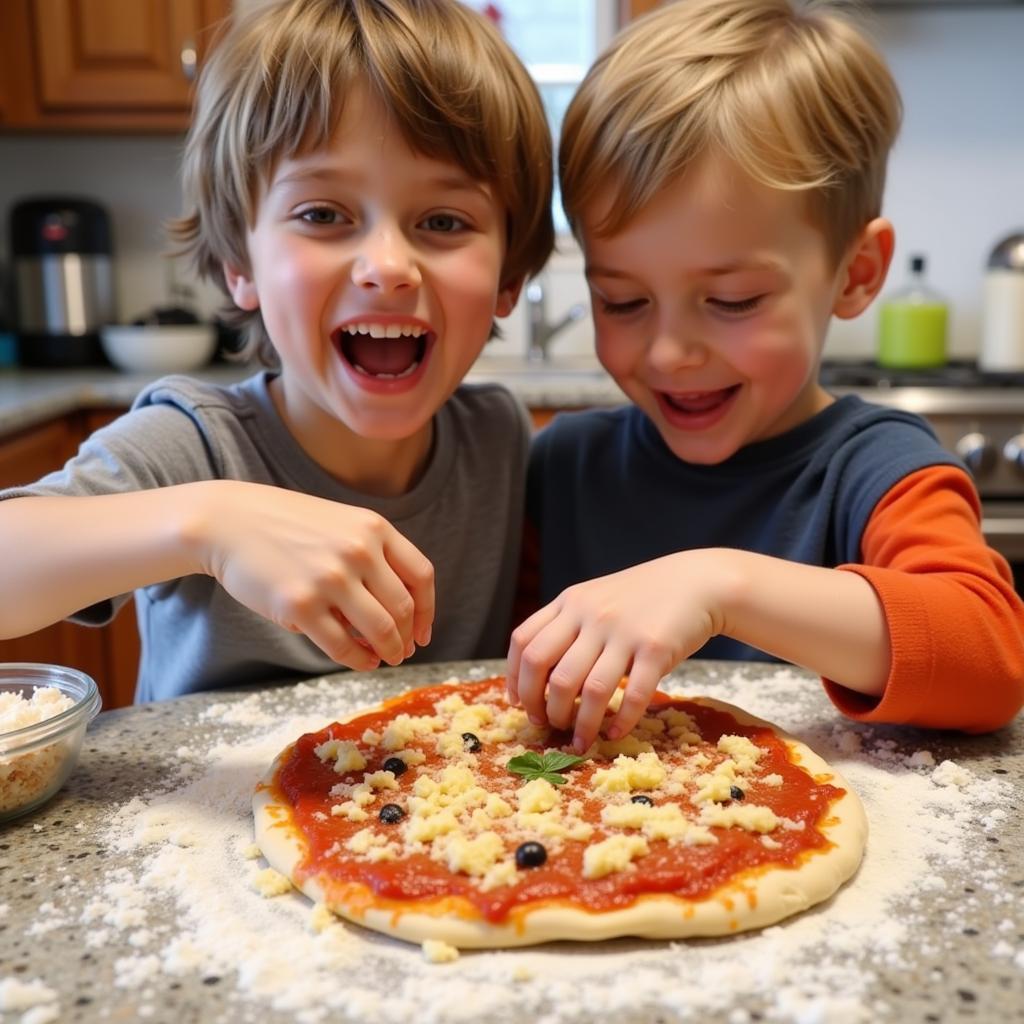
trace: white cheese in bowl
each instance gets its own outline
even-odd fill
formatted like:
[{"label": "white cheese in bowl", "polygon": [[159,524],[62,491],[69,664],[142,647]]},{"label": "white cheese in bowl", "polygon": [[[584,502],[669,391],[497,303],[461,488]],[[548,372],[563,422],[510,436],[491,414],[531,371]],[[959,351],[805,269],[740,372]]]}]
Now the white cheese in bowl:
[{"label": "white cheese in bowl", "polygon": [[[56,741],[37,749],[9,756],[0,753],[0,813],[28,804],[52,785],[55,777],[61,770],[67,757],[66,743]],[[76,703],[56,686],[36,687],[28,700],[22,693],[9,691],[0,693],[0,736],[43,722],[72,707]]]}]

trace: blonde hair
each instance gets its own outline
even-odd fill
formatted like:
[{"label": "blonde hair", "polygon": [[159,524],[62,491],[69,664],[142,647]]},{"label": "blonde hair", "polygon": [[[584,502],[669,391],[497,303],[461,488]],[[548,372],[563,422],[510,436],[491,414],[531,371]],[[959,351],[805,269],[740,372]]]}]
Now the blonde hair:
[{"label": "blonde hair", "polygon": [[864,225],[880,213],[887,159],[901,119],[901,100],[891,73],[876,48],[834,5],[814,4],[798,8],[788,0],[677,0],[643,17],[623,32],[593,66],[574,97],[564,118],[559,155],[560,182],[566,214],[577,235],[582,213],[601,191],[611,189],[610,212],[595,229],[602,234],[615,234],[650,200],[708,150],[723,153],[754,179],[773,188],[808,192],[810,217],[824,230],[830,258],[836,263]]},{"label": "blonde hair", "polygon": [[[183,186],[187,215],[168,226],[202,276],[212,280],[228,295],[222,264],[249,269],[245,235],[255,221],[260,192],[281,160],[316,149],[328,141],[342,111],[347,91],[355,85],[366,87],[385,105],[408,144],[423,155],[456,163],[474,179],[491,185],[507,216],[503,287],[541,270],[551,252],[554,236],[551,211],[553,176],[552,141],[540,98],[527,72],[489,20],[454,0],[286,0],[257,9],[232,24],[215,48],[202,74],[183,164]],[[232,306],[225,319],[243,329],[246,355],[251,349],[270,366],[277,360],[259,311],[245,312]]]}]

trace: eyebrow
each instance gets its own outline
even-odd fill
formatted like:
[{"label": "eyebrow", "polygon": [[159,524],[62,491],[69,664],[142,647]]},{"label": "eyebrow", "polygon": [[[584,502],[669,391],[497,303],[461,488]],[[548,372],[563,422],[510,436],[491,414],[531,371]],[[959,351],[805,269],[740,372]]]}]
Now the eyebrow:
[{"label": "eyebrow", "polygon": [[[342,184],[358,178],[354,174],[338,171],[328,167],[311,166],[306,168],[301,167],[276,179],[271,187],[273,191],[289,185],[305,183]],[[486,197],[488,193],[485,185],[467,175],[459,173],[449,174],[441,173],[426,180],[421,184],[426,188],[435,188],[446,191],[455,191],[476,192]]]},{"label": "eyebrow", "polygon": [[[746,271],[767,271],[779,273],[783,273],[783,268],[780,263],[774,260],[766,259],[764,260],[740,260],[730,261],[720,265],[699,270],[700,275],[713,277],[726,275]],[[587,278],[599,276],[614,279],[628,279],[631,275],[624,271],[595,264],[588,264],[585,268],[585,274]]]}]

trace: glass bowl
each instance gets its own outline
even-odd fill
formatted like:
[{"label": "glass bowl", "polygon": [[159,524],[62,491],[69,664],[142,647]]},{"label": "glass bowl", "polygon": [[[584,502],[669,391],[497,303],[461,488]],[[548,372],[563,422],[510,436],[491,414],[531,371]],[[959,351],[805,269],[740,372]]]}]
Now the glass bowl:
[{"label": "glass bowl", "polygon": [[19,694],[28,701],[37,688],[54,687],[75,702],[71,706],[48,719],[0,734],[0,822],[10,820],[38,807],[51,798],[65,783],[76,765],[88,724],[100,710],[101,700],[97,686],[91,677],[79,671],[62,666],[31,663],[0,663],[0,701],[5,694]]}]

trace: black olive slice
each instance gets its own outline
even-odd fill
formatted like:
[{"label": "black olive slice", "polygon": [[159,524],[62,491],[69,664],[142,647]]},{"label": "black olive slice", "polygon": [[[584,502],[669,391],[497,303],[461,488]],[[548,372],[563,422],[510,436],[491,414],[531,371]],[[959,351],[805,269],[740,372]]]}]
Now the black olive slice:
[{"label": "black olive slice", "polygon": [[379,810],[379,817],[380,821],[386,824],[394,824],[402,820],[405,816],[405,812],[398,804],[386,804]]},{"label": "black olive slice", "polygon": [[543,865],[547,858],[547,851],[543,845],[534,841],[527,841],[518,846],[515,852],[515,860],[518,868],[534,868]]}]

